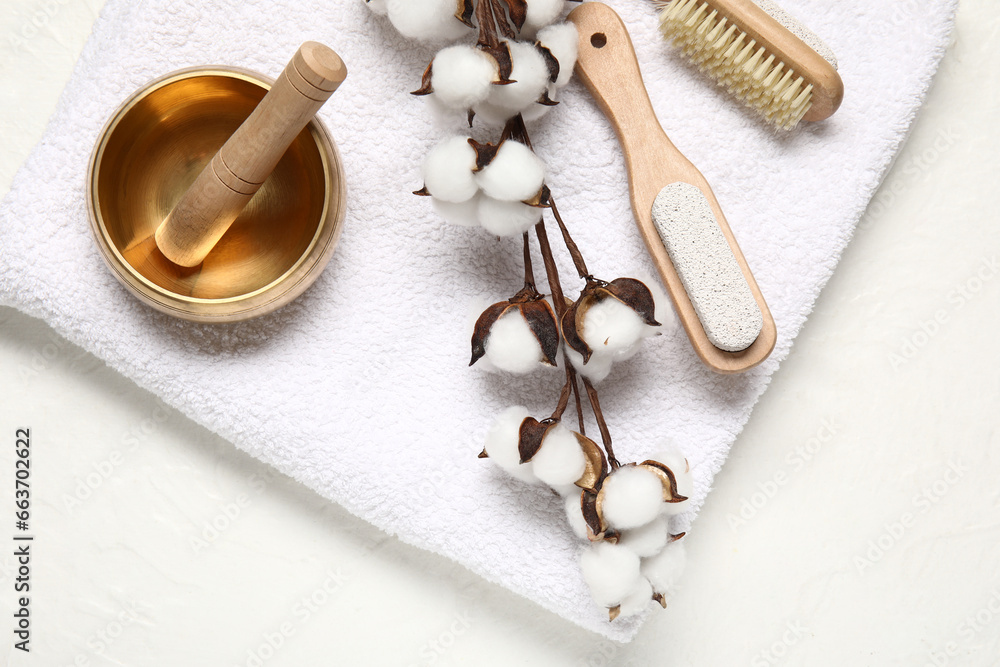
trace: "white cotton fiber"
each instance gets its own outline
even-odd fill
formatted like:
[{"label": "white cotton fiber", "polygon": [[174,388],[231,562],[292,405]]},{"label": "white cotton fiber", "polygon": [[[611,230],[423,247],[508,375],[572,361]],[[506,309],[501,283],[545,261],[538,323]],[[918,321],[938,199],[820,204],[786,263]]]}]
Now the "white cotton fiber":
[{"label": "white cotton fiber", "polygon": [[386,0],[365,0],[368,7],[373,13],[382,16],[386,15],[387,11]]},{"label": "white cotton fiber", "polygon": [[661,324],[652,332],[655,336],[669,334],[677,330],[679,323],[673,308],[672,302],[662,286],[658,278],[651,276],[640,276],[636,277],[646,285],[654,299],[654,319]]},{"label": "white cotton fiber", "polygon": [[[484,126],[502,127],[513,114],[505,109],[491,105],[487,100],[475,106],[475,121]],[[532,104],[521,112],[522,118],[528,123],[538,120],[550,111],[554,107],[540,104]],[[549,99],[557,100],[554,86],[550,86]]]},{"label": "white cotton fiber", "polygon": [[663,502],[663,489],[661,478],[655,473],[645,468],[634,466],[626,466],[615,470],[605,481],[601,491],[603,517],[609,525],[619,530],[625,530],[639,527],[655,519],[660,512]]},{"label": "white cotton fiber", "polygon": [[583,576],[596,603],[609,608],[617,605],[635,589],[640,578],[640,559],[636,554],[624,547],[601,541],[593,544],[583,552],[580,563]]},{"label": "white cotton fiber", "polygon": [[637,615],[646,610],[652,601],[653,589],[650,583],[644,578],[640,577],[634,588],[621,600],[618,618],[625,618]]},{"label": "white cotton fiber", "polygon": [[550,50],[553,56],[558,60],[560,67],[558,78],[555,82],[555,86],[560,88],[567,85],[573,73],[578,54],[578,32],[575,25],[567,22],[547,26],[538,32],[537,41]]},{"label": "white cotton fiber", "polygon": [[434,41],[455,40],[472,33],[471,29],[459,21],[455,16],[457,6],[455,0],[385,0],[385,5],[390,22],[405,37],[425,41]]},{"label": "white cotton fiber", "polygon": [[586,466],[586,457],[574,433],[561,423],[548,430],[542,441],[540,449],[532,459],[533,471],[539,479],[553,487],[558,487],[575,482],[583,476]]},{"label": "white cotton fiber", "polygon": [[559,15],[565,4],[565,0],[527,0],[527,10],[525,23],[523,27],[523,31],[528,32],[533,32],[555,20]]},{"label": "white cotton fiber", "polygon": [[541,346],[518,309],[513,308],[508,311],[493,324],[485,343],[486,358],[498,369],[517,374],[523,374],[532,371],[541,363],[543,356]]},{"label": "white cotton fiber", "polygon": [[622,531],[618,543],[627,547],[641,557],[645,558],[653,556],[660,552],[667,543],[669,536],[669,522],[667,517],[661,515],[644,525],[633,529]]},{"label": "white cotton fiber", "polygon": [[541,218],[541,210],[518,201],[500,201],[488,196],[480,195],[477,213],[477,218],[480,225],[489,232],[498,236],[520,235],[536,224]]},{"label": "white cotton fiber", "polygon": [[614,362],[619,362],[626,361],[634,356],[638,353],[642,346],[642,338],[631,345],[625,348],[617,350],[611,355]]},{"label": "white cotton fiber", "polygon": [[432,64],[431,83],[433,94],[437,101],[447,108],[463,111],[467,110],[486,98],[491,92],[492,83],[497,77],[497,63],[491,56],[470,45],[459,44],[442,49],[435,57]]},{"label": "white cotton fiber", "polygon": [[470,145],[467,136],[454,136],[439,143],[430,150],[422,165],[422,175],[426,189],[434,198],[449,202],[465,202],[472,198],[478,191],[474,170],[476,166],[476,150]]},{"label": "white cotton fiber", "polygon": [[532,43],[520,42],[508,42],[512,60],[512,68],[510,78],[514,83],[493,86],[489,93],[488,102],[497,109],[506,111],[509,118],[537,102],[545,91],[549,81],[549,70],[544,58]]},{"label": "white cotton fiber", "polygon": [[613,356],[609,354],[602,354],[599,352],[592,354],[589,360],[584,364],[582,355],[565,345],[564,350],[567,357],[579,373],[595,384],[604,380],[610,372],[613,364]]},{"label": "white cotton fiber", "polygon": [[432,198],[433,209],[448,223],[460,226],[470,227],[478,225],[477,215],[479,200],[477,196],[466,201],[460,202],[447,202],[436,198]]},{"label": "white cotton fiber", "polygon": [[[474,119],[476,123],[487,126],[495,126],[502,127],[511,116],[506,110],[492,105],[486,100],[477,103],[474,107],[475,116]],[[538,107],[543,105],[534,105]]]},{"label": "white cotton fiber", "polygon": [[[693,493],[693,477],[689,469],[688,461],[673,442],[668,439],[663,443],[658,451],[648,458],[664,464],[673,472],[677,483],[678,493],[690,499]],[[691,501],[687,500],[679,503],[665,503],[662,510],[663,514],[670,516],[680,514],[690,509]]]},{"label": "white cotton fiber", "polygon": [[589,541],[588,534],[587,525],[582,513],[580,489],[577,489],[578,493],[564,496],[564,507],[566,514],[567,520],[574,534],[581,539]]},{"label": "white cotton fiber", "polygon": [[512,140],[507,140],[502,143],[492,161],[476,174],[478,185],[489,196],[502,201],[520,201],[529,200],[537,195],[543,184],[545,173],[544,163],[532,150],[523,144]]},{"label": "white cotton fiber", "polygon": [[[555,107],[553,105],[533,104],[521,112],[522,117],[526,123],[531,123],[540,119]],[[553,101],[558,101],[558,90],[551,83],[548,87],[548,97]]]},{"label": "white cotton fiber", "polygon": [[550,488],[563,498],[572,497],[579,501],[580,497],[581,488],[572,483],[566,484],[550,485]]},{"label": "white cotton fiber", "polygon": [[676,541],[669,544],[655,556],[642,560],[641,569],[642,574],[651,584],[655,592],[665,595],[672,592],[684,570],[686,558],[685,548],[682,541]]},{"label": "white cotton fiber", "polygon": [[518,447],[520,424],[529,415],[529,411],[524,406],[513,406],[501,413],[491,426],[486,436],[485,448],[490,460],[516,478],[528,483],[539,483],[537,477],[532,473],[532,463],[519,464],[520,458]]},{"label": "white cotton fiber", "polygon": [[601,350],[610,353],[626,351],[643,338],[654,333],[658,327],[649,327],[633,309],[614,298],[609,297],[590,306],[584,314],[582,327],[577,332],[593,351]]}]

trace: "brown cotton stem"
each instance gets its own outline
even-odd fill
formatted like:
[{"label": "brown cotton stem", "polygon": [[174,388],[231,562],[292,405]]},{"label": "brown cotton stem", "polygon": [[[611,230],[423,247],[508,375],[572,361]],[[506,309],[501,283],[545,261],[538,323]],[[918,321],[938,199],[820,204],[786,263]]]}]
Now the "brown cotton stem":
[{"label": "brown cotton stem", "polygon": [[568,406],[570,394],[575,398],[575,408],[578,420],[578,432],[582,435],[586,435],[585,426],[580,395],[577,380],[577,375],[573,365],[568,360],[564,360],[566,372],[566,381],[562,389],[558,405],[550,419],[561,420]]},{"label": "brown cotton stem", "polygon": [[560,323],[566,310],[566,306],[559,278],[558,271],[547,236],[544,221],[540,219],[535,226],[535,230],[539,243],[547,278],[558,320]]},{"label": "brown cotton stem", "polygon": [[[548,204],[559,227],[565,244],[580,278],[586,279],[590,277],[589,271],[579,248],[571,236],[557,208],[554,200],[550,195]],[[518,114],[507,121],[503,131],[503,137],[510,136],[524,144],[529,148],[533,148],[522,116]]]},{"label": "brown cotton stem", "polygon": [[528,288],[532,291],[536,291],[536,286],[533,271],[529,241],[529,235],[526,230],[523,235],[523,251],[525,271],[525,288]]},{"label": "brown cotton stem", "polygon": [[564,242],[570,254],[576,269],[580,278],[587,279],[590,275],[587,266],[581,252],[569,232],[557,209],[554,199],[549,197],[549,206],[562,234]]},{"label": "brown cotton stem", "polygon": [[586,377],[583,377],[583,382],[587,392],[602,437],[602,441],[612,469],[616,469],[621,466],[615,457],[613,452],[611,436],[602,411],[599,401],[597,391]]},{"label": "brown cotton stem", "polygon": [[[544,265],[558,320],[561,324],[567,307],[559,279],[558,271],[547,235],[543,218],[535,226]],[[596,390],[584,376],[583,381],[598,425],[609,461],[613,469],[621,467],[613,453],[611,436],[602,412]],[[589,274],[581,253],[569,234],[556,208],[551,204],[553,212],[580,277],[589,279]],[[510,136],[531,148],[531,143],[522,116],[518,114],[505,123],[504,136]],[[573,379],[569,386],[576,396],[576,405],[581,434],[584,434],[584,424],[580,394],[575,380],[576,374],[574,369],[568,368],[568,372]],[[567,358],[564,362],[569,367],[570,363]],[[560,396],[560,407],[564,397]],[[561,416],[566,407],[562,407]]]},{"label": "brown cotton stem", "polygon": [[572,379],[572,390],[575,400],[575,407],[578,418],[579,433],[586,436],[584,418],[582,409],[580,393],[576,379],[576,373],[572,366],[572,364],[565,360],[567,367]]},{"label": "brown cotton stem", "polygon": [[571,366],[566,363],[566,381],[562,388],[558,404],[555,410],[551,416],[552,420],[560,420],[568,406],[570,396],[572,392],[572,388]]}]

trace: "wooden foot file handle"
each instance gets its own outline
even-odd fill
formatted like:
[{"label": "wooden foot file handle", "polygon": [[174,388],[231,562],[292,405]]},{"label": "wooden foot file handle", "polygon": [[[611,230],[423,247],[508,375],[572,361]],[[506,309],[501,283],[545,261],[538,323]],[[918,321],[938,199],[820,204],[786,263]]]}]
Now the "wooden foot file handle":
[{"label": "wooden foot file handle", "polygon": [[226,142],[187,190],[155,232],[155,244],[169,260],[181,266],[192,267],[201,263],[271,173],[289,145],[346,77],[347,71],[342,59],[331,49],[316,42],[306,42],[300,47],[267,94],[247,119]]},{"label": "wooden foot file handle", "polygon": [[776,330],[772,316],[706,178],[672,144],[659,124],[646,91],[628,32],[620,17],[607,5],[588,1],[571,12],[568,18],[579,28],[578,74],[614,127],[624,151],[633,212],[644,242],[673,301],[680,320],[698,356],[709,368],[721,373],[738,373],[759,364],[772,352],[776,339]]}]

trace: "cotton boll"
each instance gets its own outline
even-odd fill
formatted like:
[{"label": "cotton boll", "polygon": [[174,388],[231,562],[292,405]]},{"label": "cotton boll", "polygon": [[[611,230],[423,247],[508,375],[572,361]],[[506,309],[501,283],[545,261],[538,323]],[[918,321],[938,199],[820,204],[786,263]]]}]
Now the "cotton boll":
[{"label": "cotton boll", "polygon": [[477,215],[479,200],[478,195],[466,201],[460,202],[448,202],[432,197],[432,204],[435,211],[448,223],[460,226],[470,227],[478,225]]},{"label": "cotton boll", "polygon": [[540,482],[533,472],[531,463],[519,464],[520,456],[518,448],[520,424],[529,415],[529,411],[524,406],[514,406],[502,412],[491,426],[486,437],[485,448],[490,460],[521,481],[533,484]]},{"label": "cotton boll", "polygon": [[480,195],[477,213],[477,218],[480,225],[489,232],[498,236],[521,235],[537,223],[541,218],[540,210],[517,201],[500,201],[488,196]]},{"label": "cotton boll", "polygon": [[592,350],[602,350],[612,353],[626,350],[644,337],[653,333],[654,327],[649,327],[633,309],[614,298],[608,297],[590,306],[584,314],[582,326],[579,331],[580,336]]},{"label": "cotton boll", "polygon": [[511,373],[522,374],[532,371],[540,364],[543,358],[543,352],[540,344],[518,309],[512,308],[493,324],[485,343],[485,355],[495,367]]},{"label": "cotton boll", "polygon": [[617,469],[605,480],[598,499],[602,501],[602,515],[609,525],[619,530],[625,530],[639,527],[655,519],[660,512],[663,502],[663,489],[661,478],[655,473],[645,468],[634,466],[628,466]]},{"label": "cotton boll", "polygon": [[685,548],[682,541],[669,543],[657,556],[641,560],[641,573],[651,584],[655,592],[665,595],[672,592],[684,570],[686,559]]},{"label": "cotton boll", "polygon": [[640,558],[628,548],[606,542],[599,542],[591,545],[581,556],[581,567],[582,573],[594,599],[600,606],[614,607],[635,590],[640,578]]},{"label": "cotton boll", "polygon": [[556,87],[560,88],[568,84],[574,69],[578,54],[578,31],[574,24],[566,22],[547,26],[538,32],[537,41],[547,48],[560,64],[558,79],[554,82]]},{"label": "cotton boll", "polygon": [[532,150],[523,144],[512,140],[506,140],[500,146],[491,162],[476,174],[478,185],[489,196],[502,201],[527,201],[537,195],[544,181],[545,171],[544,163]]},{"label": "cotton boll", "polygon": [[596,353],[592,354],[589,360],[584,365],[583,356],[568,346],[564,346],[564,350],[567,357],[573,365],[576,371],[595,384],[604,380],[610,373],[613,363],[613,355]]},{"label": "cotton boll", "polygon": [[566,495],[564,498],[564,507],[566,514],[567,520],[574,534],[581,539],[589,541],[587,525],[582,513],[580,491],[577,487],[577,493],[572,495]]},{"label": "cotton boll", "polygon": [[669,526],[668,519],[664,516],[660,516],[642,526],[628,530],[622,531],[618,543],[629,548],[639,556],[645,558],[653,556],[660,552],[667,543],[669,536]]},{"label": "cotton boll", "polygon": [[365,0],[368,7],[373,13],[382,16],[386,15],[387,11],[386,0]]},{"label": "cotton boll", "polygon": [[549,81],[549,70],[544,58],[533,44],[524,42],[508,42],[512,61],[510,78],[514,83],[493,86],[489,94],[488,101],[495,108],[506,111],[508,117],[515,115],[537,102],[545,91]]},{"label": "cotton boll", "polygon": [[621,600],[618,618],[625,618],[637,615],[646,610],[649,606],[652,600],[653,590],[652,585],[644,578],[640,577],[634,588]]},{"label": "cotton boll", "polygon": [[470,28],[462,23],[455,17],[456,7],[455,0],[385,0],[385,5],[390,22],[405,37],[425,41],[435,41],[456,40],[471,32]]},{"label": "cotton boll", "polygon": [[422,175],[426,189],[434,198],[449,202],[465,202],[472,198],[479,190],[474,172],[477,158],[476,150],[470,145],[467,137],[455,136],[439,143],[430,150],[422,166]]},{"label": "cotton boll", "polygon": [[565,0],[527,0],[527,7],[526,18],[523,30],[533,32],[538,29],[549,24],[557,18],[564,7]]},{"label": "cotton boll", "polygon": [[544,437],[539,450],[532,459],[533,471],[539,479],[553,487],[573,483],[583,475],[586,467],[586,457],[575,435],[571,430],[560,423],[550,428]]},{"label": "cotton boll", "polygon": [[434,97],[445,107],[460,110],[467,110],[487,98],[491,91],[492,83],[497,77],[498,66],[491,56],[472,46],[460,44],[448,47],[438,52],[432,63],[431,82]]}]

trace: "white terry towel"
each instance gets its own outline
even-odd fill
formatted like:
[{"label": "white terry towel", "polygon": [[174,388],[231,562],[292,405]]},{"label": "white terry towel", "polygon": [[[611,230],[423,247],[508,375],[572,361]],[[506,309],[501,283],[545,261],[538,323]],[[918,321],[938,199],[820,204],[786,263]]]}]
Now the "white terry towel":
[{"label": "white terry towel", "polygon": [[[431,145],[461,128],[434,121],[425,102],[410,96],[434,50],[403,41],[385,20],[371,15],[360,0],[108,1],[42,140],[20,171],[0,211],[0,301],[46,320],[60,333],[218,434],[410,544],[444,554],[575,623],[620,641],[634,637],[641,620],[612,623],[591,601],[576,562],[580,546],[566,526],[560,501],[547,491],[523,486],[477,458],[487,426],[505,406],[521,403],[539,415],[553,408],[562,380],[561,373],[508,380],[469,369],[466,310],[474,298],[500,301],[521,287],[520,239],[492,239],[483,230],[447,227],[412,190],[420,187],[419,164]],[[948,39],[956,0],[841,0],[787,0],[784,7],[826,40],[838,57],[847,92],[844,105],[831,120],[777,135],[694,70],[659,37],[653,5],[646,0],[613,1],[629,27],[655,108],[672,141],[702,170],[715,190],[776,320],[779,336],[775,352],[763,365],[741,376],[719,376],[700,365],[682,332],[649,340],[640,355],[615,369],[600,391],[621,460],[642,460],[666,433],[676,438],[691,460],[696,484],[694,506],[700,507],[738,432],[804,322],[876,187],[906,136]],[[299,44],[309,38],[329,44],[345,58],[351,75],[320,114],[341,146],[350,200],[344,236],[324,275],[302,298],[274,315],[242,324],[209,326],[181,322],[142,306],[113,279],[94,248],[85,207],[85,177],[90,151],[105,120],[128,95],[149,80],[184,66],[223,63],[277,75]],[[611,128],[579,84],[572,84],[560,105],[530,130],[563,213],[594,274],[607,278],[654,272],[631,218],[622,155]],[[550,231],[570,295],[578,289],[570,264]]]}]

